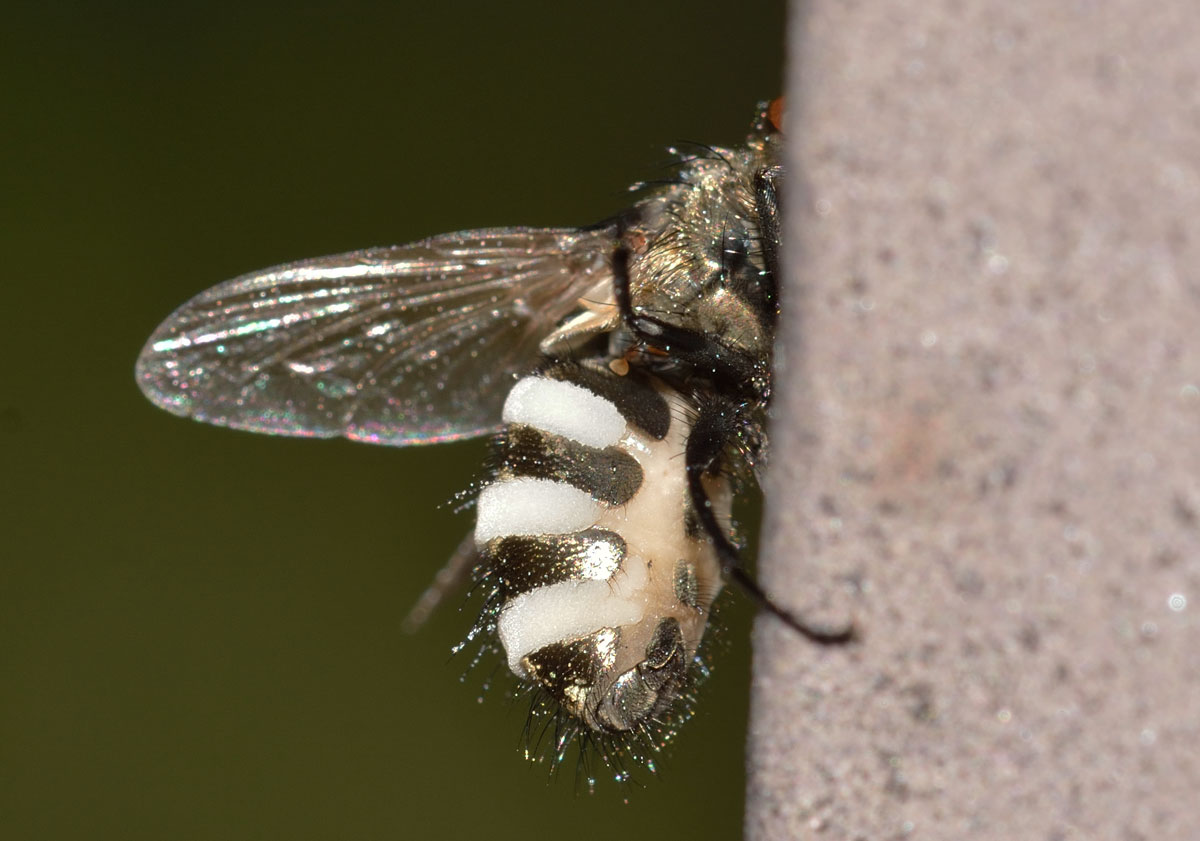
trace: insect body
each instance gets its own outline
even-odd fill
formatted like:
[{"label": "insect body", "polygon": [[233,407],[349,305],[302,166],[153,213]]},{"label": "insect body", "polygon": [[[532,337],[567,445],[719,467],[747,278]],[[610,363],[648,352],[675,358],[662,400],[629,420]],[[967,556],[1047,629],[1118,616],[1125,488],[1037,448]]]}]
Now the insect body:
[{"label": "insect body", "polygon": [[555,709],[554,758],[577,738],[599,744],[606,760],[620,762],[605,746],[625,739],[635,758],[646,758],[688,713],[689,690],[710,608],[725,578],[734,580],[804,635],[821,642],[842,642],[848,634],[812,630],[767,602],[740,564],[729,521],[730,499],[741,482],[756,481],[766,458],[779,236],[777,190],[782,177],[777,105],[760,107],[748,143],[737,149],[706,148],[679,163],[674,181],[654,188],[616,218],[585,229],[506,228],[453,233],[398,247],[371,249],[280,266],[222,283],[186,303],[156,330],[137,361],[138,382],[151,400],[170,411],[207,422],[272,434],[347,438],[394,445],[433,443],[498,431],[492,477],[479,494],[474,546],[490,596],[475,631],[497,638],[509,667]]},{"label": "insect body", "polygon": [[[496,479],[480,493],[475,539],[495,591],[494,610],[485,612],[483,622],[493,623],[512,671],[535,684],[575,721],[594,734],[644,733],[660,724],[683,695],[713,600],[721,588],[720,564],[710,541],[691,516],[687,471],[680,456],[686,450],[695,410],[685,396],[656,378],[632,371],[621,376],[595,361],[559,364],[517,382],[504,406],[505,429],[497,449]],[[729,490],[723,478],[705,479],[722,521],[728,516]],[[560,752],[580,728],[560,725],[555,750]]]}]

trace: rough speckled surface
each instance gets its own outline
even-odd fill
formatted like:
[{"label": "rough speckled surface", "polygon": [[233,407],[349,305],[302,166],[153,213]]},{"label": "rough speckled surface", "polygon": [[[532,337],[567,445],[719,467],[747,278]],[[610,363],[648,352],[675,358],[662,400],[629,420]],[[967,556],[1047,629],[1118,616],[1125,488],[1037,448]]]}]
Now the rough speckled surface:
[{"label": "rough speckled surface", "polygon": [[778,407],[791,424],[777,431],[762,574],[769,591],[832,620],[852,613],[864,637],[853,649],[818,650],[762,618],[757,629],[747,831],[751,839],[1200,839],[1200,352],[1200,6],[1189,0],[1091,2],[948,0],[886,4],[814,0],[792,22],[790,234],[793,268]]}]

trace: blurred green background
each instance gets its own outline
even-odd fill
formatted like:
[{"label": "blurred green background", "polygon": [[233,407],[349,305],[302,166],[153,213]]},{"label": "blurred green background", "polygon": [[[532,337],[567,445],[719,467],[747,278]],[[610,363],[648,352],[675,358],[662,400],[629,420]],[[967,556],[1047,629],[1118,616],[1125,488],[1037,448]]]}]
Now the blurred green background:
[{"label": "blurred green background", "polygon": [[624,6],[368,4],[59,4],[8,10],[0,41],[4,126],[1,130],[5,302],[0,314],[8,386],[0,396],[3,534],[0,631],[0,839],[468,838],[732,838],[741,835],[750,612],[741,598],[726,601],[726,642],[698,711],[655,777],[629,796],[611,785],[578,797],[569,775],[553,784],[517,754],[524,712],[494,691],[480,703],[478,677],[459,682],[466,658],[448,658],[473,616],[446,609],[415,637],[402,634],[398,620],[472,523],[443,504],[475,477],[485,449],[480,442],[409,450],[255,436],[179,420],[149,406],[133,383],[133,362],[144,339],[175,306],[216,281],[283,261],[477,226],[584,224],[624,207],[630,181],[658,176],[671,141],[740,142],[756,100],[778,94],[783,73],[783,3],[717,12],[692,3],[664,2]]}]

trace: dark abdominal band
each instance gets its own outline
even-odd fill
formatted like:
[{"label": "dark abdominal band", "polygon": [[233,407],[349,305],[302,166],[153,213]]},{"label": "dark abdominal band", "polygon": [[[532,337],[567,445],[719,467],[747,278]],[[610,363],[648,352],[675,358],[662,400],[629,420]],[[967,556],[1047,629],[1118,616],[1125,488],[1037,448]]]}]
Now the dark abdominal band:
[{"label": "dark abdominal band", "polygon": [[597,553],[609,559],[610,575],[623,564],[627,550],[626,541],[619,535],[607,529],[593,528],[569,535],[515,535],[496,538],[488,543],[485,550],[499,595],[505,601],[539,587],[574,580],[585,580],[594,576],[596,568],[595,560]]},{"label": "dark abdominal band", "polygon": [[616,447],[598,449],[529,426],[515,425],[509,427],[499,445],[497,474],[498,478],[525,477],[560,481],[590,493],[596,500],[612,505],[620,505],[630,501],[641,485],[643,477],[641,467],[633,457]]}]

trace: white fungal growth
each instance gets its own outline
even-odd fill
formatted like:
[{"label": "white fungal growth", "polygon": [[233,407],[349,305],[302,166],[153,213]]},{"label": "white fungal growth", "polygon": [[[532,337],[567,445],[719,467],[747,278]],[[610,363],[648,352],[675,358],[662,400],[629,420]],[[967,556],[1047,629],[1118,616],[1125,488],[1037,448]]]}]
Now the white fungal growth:
[{"label": "white fungal growth", "polygon": [[585,388],[570,382],[535,376],[520,379],[510,392],[503,407],[502,420],[508,424],[524,424],[550,433],[557,434],[589,446],[602,448],[616,444],[626,432],[626,422],[614,404]]},{"label": "white fungal growth", "polygon": [[601,516],[601,506],[586,492],[558,481],[532,478],[516,478],[497,482],[484,488],[478,498],[475,542],[480,548],[495,537],[510,535],[570,534],[592,527]]}]

